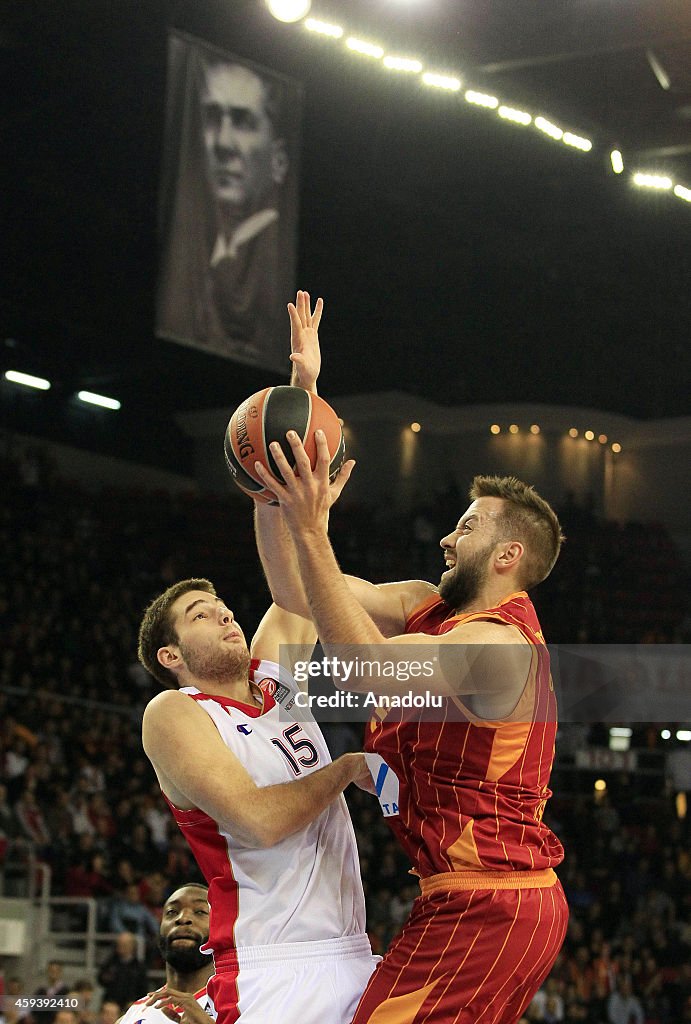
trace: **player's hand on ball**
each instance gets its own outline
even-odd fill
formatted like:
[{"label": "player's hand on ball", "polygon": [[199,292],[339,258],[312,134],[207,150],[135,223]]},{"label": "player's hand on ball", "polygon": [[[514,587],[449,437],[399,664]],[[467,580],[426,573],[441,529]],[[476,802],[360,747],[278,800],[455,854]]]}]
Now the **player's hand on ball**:
[{"label": "player's hand on ball", "polygon": [[[293,430],[286,433],[295,461],[295,469],[291,467],[279,444],[275,442],[270,445],[271,453],[285,485],[277,490],[276,495],[289,527],[306,529],[326,526],[328,521],[328,511],[338,498],[348,481],[355,465],[354,459],[346,461],[333,481],[329,480],[330,453],[324,431],[318,430],[315,434],[317,453],[316,466],[313,470],[308,456],[297,434]],[[256,473],[267,486],[275,485],[270,473],[257,461],[254,467]]]}]

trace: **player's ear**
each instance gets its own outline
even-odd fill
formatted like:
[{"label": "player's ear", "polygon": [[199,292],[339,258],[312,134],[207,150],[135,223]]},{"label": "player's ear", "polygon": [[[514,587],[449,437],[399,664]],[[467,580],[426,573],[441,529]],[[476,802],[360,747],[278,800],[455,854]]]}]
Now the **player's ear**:
[{"label": "player's ear", "polygon": [[517,565],[524,553],[524,547],[519,541],[513,541],[502,546],[496,556],[498,567],[504,570],[513,569]]},{"label": "player's ear", "polygon": [[181,665],[183,660],[181,655],[178,649],[171,645],[159,649],[156,656],[159,663],[166,669],[173,670]]},{"label": "player's ear", "polygon": [[278,139],[273,141],[272,145],[271,162],[272,177],[275,184],[281,186],[284,182],[288,172],[289,166],[289,161],[284,139]]}]

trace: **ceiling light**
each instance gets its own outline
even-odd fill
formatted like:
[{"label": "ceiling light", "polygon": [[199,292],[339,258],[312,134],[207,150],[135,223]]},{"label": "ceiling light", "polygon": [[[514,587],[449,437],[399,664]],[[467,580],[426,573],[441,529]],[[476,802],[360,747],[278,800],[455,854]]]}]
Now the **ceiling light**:
[{"label": "ceiling light", "polygon": [[637,173],[633,175],[633,183],[639,187],[653,188],[663,190],[667,190],[672,188],[672,180],[666,176],[656,175],[645,173]]},{"label": "ceiling light", "polygon": [[349,37],[346,41],[346,46],[353,51],[360,54],[378,59],[382,57],[384,53],[384,49],[380,46],[354,37]]},{"label": "ceiling light", "polygon": [[540,433],[540,429],[539,425],[533,423],[530,427],[530,431],[532,435],[537,435]]},{"label": "ceiling light", "polygon": [[496,424],[492,424],[490,427],[490,431],[492,435],[497,435],[501,432],[501,428],[500,425]]},{"label": "ceiling light", "polygon": [[422,77],[423,83],[429,86],[453,91],[460,91],[461,83],[460,79],[454,77],[437,74],[435,73],[425,72]]},{"label": "ceiling light", "polygon": [[577,438],[579,433],[577,428],[573,427],[569,429],[569,436],[573,438]]},{"label": "ceiling light", "polygon": [[586,430],[584,433],[584,438],[589,441],[593,441],[595,436],[593,431],[591,430]]},{"label": "ceiling light", "polygon": [[674,195],[688,202],[691,202],[691,189],[690,189],[678,184],[674,186],[673,191]]},{"label": "ceiling light", "polygon": [[612,444],[611,448],[612,452],[616,453],[617,454],[621,452],[622,450],[622,445],[616,442]]},{"label": "ceiling light", "polygon": [[344,31],[342,27],[337,25],[310,18],[305,21],[305,28],[310,31],[337,39],[342,37]]},{"label": "ceiling light", "polygon": [[624,168],[623,156],[619,150],[613,150],[610,154],[611,165],[614,173],[619,174],[623,172]]},{"label": "ceiling light", "polygon": [[471,90],[467,90],[464,95],[465,100],[470,103],[492,109],[496,109],[499,105],[499,101],[496,97]]},{"label": "ceiling light", "polygon": [[267,0],[267,7],[274,18],[285,23],[294,23],[304,18],[311,8],[311,0]]},{"label": "ceiling light", "polygon": [[414,422],[410,424],[410,428],[413,433],[419,433],[421,429],[421,425],[417,422]]},{"label": "ceiling light", "polygon": [[511,424],[509,427],[509,432],[512,434],[517,434],[519,431],[519,426],[516,424]]},{"label": "ceiling light", "polygon": [[524,126],[530,125],[532,117],[529,113],[503,105],[498,108],[497,114],[502,118]]},{"label": "ceiling light", "polygon": [[555,125],[542,116],[535,117],[535,127],[555,140],[561,140],[563,135],[563,131]]},{"label": "ceiling light", "polygon": [[570,132],[564,132],[562,139],[563,143],[584,152],[589,152],[592,148],[592,141],[586,138],[574,134]]},{"label": "ceiling light", "polygon": [[36,389],[41,390],[49,390],[51,386],[51,382],[45,379],[21,372],[8,370],[4,373],[5,379],[11,382]]},{"label": "ceiling light", "polygon": [[77,398],[84,403],[94,405],[113,410],[118,410],[122,407],[120,401],[112,398],[87,391],[81,391],[77,392]]},{"label": "ceiling light", "polygon": [[420,60],[390,55],[383,58],[383,63],[386,68],[393,70],[416,73],[422,71],[423,66]]}]

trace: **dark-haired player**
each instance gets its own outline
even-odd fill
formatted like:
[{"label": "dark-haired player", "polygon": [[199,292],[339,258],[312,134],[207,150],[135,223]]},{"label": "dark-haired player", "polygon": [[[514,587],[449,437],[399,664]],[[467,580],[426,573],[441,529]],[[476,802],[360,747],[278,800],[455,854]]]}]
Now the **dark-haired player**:
[{"label": "dark-haired player", "polygon": [[147,995],[134,1002],[120,1019],[119,1024],[166,1024],[169,1019],[182,1021],[186,1024],[208,1024],[209,1015],[215,1019],[215,1012],[207,991],[207,981],[213,973],[213,961],[209,954],[200,952],[201,945],[208,941],[209,929],[208,888],[196,883],[189,883],[179,888],[170,895],[163,906],[158,943],[159,950],[165,963],[166,981],[155,993]]},{"label": "dark-haired player", "polygon": [[[372,786],[364,754],[346,754],[332,762],[319,726],[295,707],[297,688],[290,672],[278,668],[279,646],[290,644],[296,659],[312,651],[317,634],[311,621],[273,605],[262,620],[249,648],[236,618],[207,579],[188,579],[171,586],[150,604],[141,622],[138,657],[166,689],[148,704],[143,718],[143,742],[165,797],[208,882],[211,919],[207,949],[214,954],[215,972],[208,989],[221,1024],[266,1024],[278,1011],[286,1024],[348,1024],[375,964],[365,928],[364,898],[353,829],[342,792],[351,782]],[[299,365],[301,342],[294,328],[291,341]]]}]

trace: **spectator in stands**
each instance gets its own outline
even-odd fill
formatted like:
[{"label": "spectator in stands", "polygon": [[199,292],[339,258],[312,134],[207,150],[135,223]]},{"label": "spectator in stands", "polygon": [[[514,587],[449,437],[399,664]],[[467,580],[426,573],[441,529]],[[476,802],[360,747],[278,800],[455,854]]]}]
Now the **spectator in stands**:
[{"label": "spectator in stands", "polygon": [[97,1019],[97,1024],[116,1024],[116,1022],[122,1014],[122,1009],[117,1002],[110,1000],[103,1000],[99,1012]]},{"label": "spectator in stands", "polygon": [[93,983],[88,979],[84,978],[74,982],[67,996],[78,999],[79,1005],[76,1011],[78,1024],[95,1024],[96,1020],[96,1012],[93,1005],[94,987]]},{"label": "spectator in stands", "polygon": [[15,806],[15,812],[20,825],[26,838],[40,848],[47,846],[50,842],[50,834],[41,809],[37,802],[35,792],[30,788],[26,788]]},{"label": "spectator in stands", "polygon": [[137,940],[133,934],[125,931],[117,936],[115,948],[98,972],[98,981],[104,990],[103,997],[104,1002],[110,1001],[125,1009],[144,992],[147,991],[147,979],[145,966],[136,956]]},{"label": "spectator in stands", "polygon": [[[69,988],[63,976],[63,967],[62,962],[56,959],[52,959],[46,964],[45,983],[41,985],[35,990],[34,995],[41,996],[47,996],[55,998],[67,995]],[[55,1024],[56,1013],[52,1011],[42,1011],[41,1024]]]},{"label": "spectator in stands", "polygon": [[113,899],[111,903],[110,918],[110,931],[117,932],[130,932],[145,939],[149,938],[153,939],[158,936],[159,925],[157,920],[151,912],[141,901],[137,884],[133,883],[127,886],[123,894]]},{"label": "spectator in stands", "polygon": [[75,1010],[63,1008],[57,1011],[53,1019],[53,1024],[79,1024],[79,1015]]},{"label": "spectator in stands", "polygon": [[619,982],[616,988],[609,997],[607,1004],[607,1019],[610,1024],[644,1024],[645,1015],[640,1000],[633,993],[630,978],[624,977]]}]

